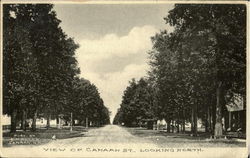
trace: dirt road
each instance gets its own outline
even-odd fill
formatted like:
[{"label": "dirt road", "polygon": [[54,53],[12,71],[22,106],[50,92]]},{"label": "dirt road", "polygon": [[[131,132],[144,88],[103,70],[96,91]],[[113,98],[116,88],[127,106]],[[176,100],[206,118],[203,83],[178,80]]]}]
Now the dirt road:
[{"label": "dirt road", "polygon": [[97,146],[101,147],[103,146],[111,148],[119,146],[125,147],[129,147],[141,145],[145,145],[156,146],[149,141],[150,140],[145,140],[141,138],[131,135],[128,131],[121,127],[114,125],[107,125],[107,126],[99,128],[91,129],[87,132],[84,132],[84,136],[75,138],[65,139],[52,141],[52,142],[46,145],[46,146],[50,145],[55,146],[62,146],[66,147],[71,146]]}]

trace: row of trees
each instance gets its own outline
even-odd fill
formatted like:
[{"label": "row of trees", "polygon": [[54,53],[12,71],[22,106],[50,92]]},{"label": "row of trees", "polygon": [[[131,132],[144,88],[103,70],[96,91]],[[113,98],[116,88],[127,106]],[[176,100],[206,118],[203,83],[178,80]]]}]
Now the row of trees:
[{"label": "row of trees", "polygon": [[154,93],[153,88],[146,79],[141,78],[137,83],[134,78],[133,80],[129,82],[129,85],[124,92],[120,109],[118,111],[113,121],[114,124],[118,124],[123,123],[127,126],[133,126],[138,125],[139,121],[144,118],[153,118],[155,109],[153,109],[154,107]]},{"label": "row of trees", "polygon": [[[75,43],[73,39],[67,36],[59,25],[61,21],[57,18],[52,4],[4,4],[3,7],[3,92],[3,113],[11,116],[11,131],[15,132],[18,119],[22,121],[22,127],[25,128],[25,123],[27,118],[33,118],[32,129],[36,129],[36,118],[42,116],[47,118],[47,124],[49,127],[49,121],[51,117],[58,117],[59,114],[63,114],[66,118],[71,112],[75,111],[75,113],[85,115],[80,117],[88,117],[94,121],[98,121],[104,123],[108,123],[109,117],[108,111],[100,97],[96,87],[86,80],[78,78],[80,71],[77,65],[77,61],[75,57],[75,51],[79,46]],[[78,113],[83,110],[85,113]],[[105,113],[99,113],[100,110]]]},{"label": "row of trees", "polygon": [[110,124],[110,120],[109,115],[110,117],[110,112],[107,107],[104,106],[104,103],[98,91],[97,87],[93,84],[91,84],[88,80],[76,78],[74,86],[74,90],[72,93],[70,97],[70,106],[66,106],[66,111],[71,111],[73,114],[73,118],[79,121],[79,124],[84,125],[86,125],[85,119],[87,118],[89,120],[88,123],[89,125],[90,121],[91,121],[93,125],[98,126],[104,125],[106,124]]},{"label": "row of trees", "polygon": [[[197,119],[199,118],[203,120],[207,131],[213,132],[215,136],[222,136],[222,117],[227,118],[226,108],[226,104],[234,100],[235,94],[239,95],[243,98],[245,107],[246,89],[246,5],[193,4],[177,4],[164,19],[170,26],[174,27],[174,31],[170,33],[164,30],[152,37],[153,48],[150,52],[150,60],[151,70],[148,77],[149,83],[153,84],[154,94],[154,105],[153,103],[155,117],[164,118],[169,124],[174,121],[182,125],[182,130],[185,131],[185,122],[189,121],[192,125],[192,133],[197,136]],[[118,114],[123,112],[122,107]],[[168,127],[167,131],[170,131],[170,127]],[[243,121],[244,127],[245,129],[245,122]]]}]

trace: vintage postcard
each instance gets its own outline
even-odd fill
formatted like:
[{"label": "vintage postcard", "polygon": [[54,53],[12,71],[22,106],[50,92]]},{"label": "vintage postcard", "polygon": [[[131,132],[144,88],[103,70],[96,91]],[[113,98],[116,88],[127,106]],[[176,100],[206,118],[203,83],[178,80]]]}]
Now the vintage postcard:
[{"label": "vintage postcard", "polygon": [[246,158],[248,154],[249,112],[247,82],[247,69],[249,38],[249,3],[245,1],[83,1],[18,1],[2,0],[1,5],[1,120],[1,146],[0,151],[1,157],[194,157],[225,158]]}]

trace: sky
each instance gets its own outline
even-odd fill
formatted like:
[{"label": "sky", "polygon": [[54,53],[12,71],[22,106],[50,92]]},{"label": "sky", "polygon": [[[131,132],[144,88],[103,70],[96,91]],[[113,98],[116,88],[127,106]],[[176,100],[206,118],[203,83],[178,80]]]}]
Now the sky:
[{"label": "sky", "polygon": [[159,4],[153,3],[155,4],[57,4],[53,7],[57,14],[58,19],[62,21],[60,25],[67,35],[74,38],[75,42],[79,44],[80,46],[76,52],[76,56],[81,72],[80,76],[86,79],[90,80],[90,82],[96,85],[106,107],[108,107],[111,112],[111,120],[112,120],[121,104],[123,93],[127,86],[129,81],[133,78],[138,79],[147,75],[147,71],[149,70],[148,59],[148,51],[152,49],[151,37],[161,30],[167,30],[171,32],[172,28],[165,24],[165,20],[163,18],[167,16],[169,10],[173,8],[173,4]]}]

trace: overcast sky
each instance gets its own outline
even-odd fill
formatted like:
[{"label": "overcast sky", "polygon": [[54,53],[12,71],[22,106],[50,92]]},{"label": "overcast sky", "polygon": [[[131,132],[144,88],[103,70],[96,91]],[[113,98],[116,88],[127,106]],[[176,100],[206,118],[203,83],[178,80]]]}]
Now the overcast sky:
[{"label": "overcast sky", "polygon": [[61,26],[66,33],[71,37],[74,37],[75,40],[80,46],[76,53],[76,57],[78,61],[81,72],[81,77],[89,80],[96,85],[105,104],[112,113],[111,120],[120,106],[123,93],[127,86],[129,81],[133,78],[139,79],[141,77],[146,76],[147,70],[149,70],[148,62],[148,56],[147,52],[152,48],[150,37],[154,36],[155,33],[165,29],[170,30],[163,19],[167,14],[169,10],[173,8],[173,5],[167,4],[96,4],[56,4],[54,8],[56,10],[58,18],[62,21]]}]

